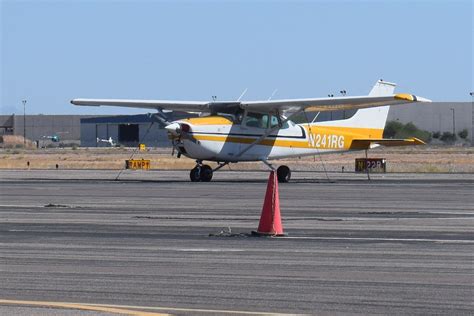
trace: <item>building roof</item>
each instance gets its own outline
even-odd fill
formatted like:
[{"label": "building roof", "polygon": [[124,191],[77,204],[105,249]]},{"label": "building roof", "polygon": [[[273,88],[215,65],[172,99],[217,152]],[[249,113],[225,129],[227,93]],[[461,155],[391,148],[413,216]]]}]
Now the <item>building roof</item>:
[{"label": "building roof", "polygon": [[[80,120],[81,124],[85,124],[89,123],[96,124],[139,124],[155,122],[157,121],[149,114],[139,114],[137,115],[124,115],[104,116],[100,116],[88,118],[84,118]],[[175,120],[183,118],[195,116],[195,115],[184,112],[174,111],[166,114],[169,120]]]}]

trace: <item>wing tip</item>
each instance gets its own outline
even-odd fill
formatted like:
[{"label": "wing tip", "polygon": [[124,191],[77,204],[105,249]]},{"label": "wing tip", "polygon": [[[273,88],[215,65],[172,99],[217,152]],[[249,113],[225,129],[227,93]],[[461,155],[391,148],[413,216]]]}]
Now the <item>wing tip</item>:
[{"label": "wing tip", "polygon": [[96,104],[91,102],[88,101],[90,100],[84,99],[73,99],[69,101],[71,102],[70,103],[77,106],[100,106],[100,104]]},{"label": "wing tip", "polygon": [[410,138],[408,139],[413,142],[413,145],[427,145],[425,144],[427,143],[422,140],[415,137]]},{"label": "wing tip", "polygon": [[394,98],[398,100],[408,101],[413,102],[426,102],[430,103],[433,102],[429,99],[425,98],[410,94],[402,93],[400,94],[398,94],[394,95]]}]

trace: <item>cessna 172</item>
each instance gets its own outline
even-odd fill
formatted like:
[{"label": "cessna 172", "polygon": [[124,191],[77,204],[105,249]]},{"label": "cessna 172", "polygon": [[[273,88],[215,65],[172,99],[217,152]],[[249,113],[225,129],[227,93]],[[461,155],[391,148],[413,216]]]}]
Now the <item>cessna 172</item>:
[{"label": "cessna 172", "polygon": [[[156,116],[165,126],[174,148],[178,153],[178,158],[183,155],[196,160],[196,165],[190,172],[191,181],[211,182],[213,172],[228,164],[243,161],[261,161],[273,169],[270,160],[285,158],[354,150],[365,150],[379,146],[400,146],[425,144],[417,138],[401,139],[383,139],[382,136],[390,105],[418,102],[432,102],[427,99],[410,94],[394,94],[395,84],[379,80],[367,96],[272,100],[256,101],[209,101],[130,100],[106,99],[75,99],[70,102],[75,105],[88,106],[115,106],[156,109]],[[299,125],[291,121],[293,117],[306,111],[322,112],[357,109],[353,116],[346,119],[321,122],[308,122]],[[178,110],[202,114],[202,116],[169,122],[162,110]],[[283,165],[276,170],[279,182],[288,182],[291,176],[291,170]],[[217,168],[212,168],[202,162],[211,161],[217,162]]]}]

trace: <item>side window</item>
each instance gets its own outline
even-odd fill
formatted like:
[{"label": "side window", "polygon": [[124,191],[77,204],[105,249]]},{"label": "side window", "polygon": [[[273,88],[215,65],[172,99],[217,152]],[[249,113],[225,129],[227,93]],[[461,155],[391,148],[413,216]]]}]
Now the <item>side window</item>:
[{"label": "side window", "polygon": [[260,128],[264,129],[268,128],[269,120],[269,116],[266,114],[248,112],[246,116],[244,121],[244,125],[248,127]]},{"label": "side window", "polygon": [[272,115],[271,118],[271,128],[275,127],[279,124],[278,119],[276,116]]},{"label": "side window", "polygon": [[[272,115],[271,120],[271,128],[272,128],[278,125],[279,123],[277,116]],[[289,126],[288,121],[283,124],[283,126],[279,129],[285,129],[289,128]],[[283,121],[284,119],[282,118],[281,120]]]}]

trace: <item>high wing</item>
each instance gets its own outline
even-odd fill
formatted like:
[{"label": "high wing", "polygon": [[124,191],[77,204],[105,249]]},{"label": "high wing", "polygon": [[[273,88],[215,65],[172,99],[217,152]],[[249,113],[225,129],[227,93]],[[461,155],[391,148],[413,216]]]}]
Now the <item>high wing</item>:
[{"label": "high wing", "polygon": [[84,106],[111,106],[135,108],[154,109],[164,109],[191,112],[207,112],[212,110],[212,106],[216,106],[220,105],[224,106],[235,105],[239,105],[241,102],[220,102],[198,101],[185,101],[163,100],[143,100],[121,99],[74,99],[70,102],[75,105]]},{"label": "high wing", "polygon": [[367,96],[345,97],[277,100],[259,101],[221,101],[217,102],[201,101],[183,101],[161,100],[137,100],[115,99],[75,99],[71,100],[71,104],[82,106],[113,106],[152,109],[163,109],[184,111],[191,112],[210,112],[221,108],[238,106],[242,108],[251,111],[264,113],[306,110],[309,111],[330,111],[356,109],[366,108],[415,102],[431,102],[430,100],[410,94],[396,94],[387,96]]},{"label": "high wing", "polygon": [[300,110],[324,112],[330,111],[358,109],[399,104],[414,102],[431,102],[431,100],[413,95],[409,94],[393,94],[395,95],[381,96],[367,96],[345,97],[324,98],[306,99],[296,99],[280,100],[260,101],[242,102],[241,107],[246,108],[252,111],[263,112],[272,112],[276,110],[281,112],[288,111],[296,111]]}]

